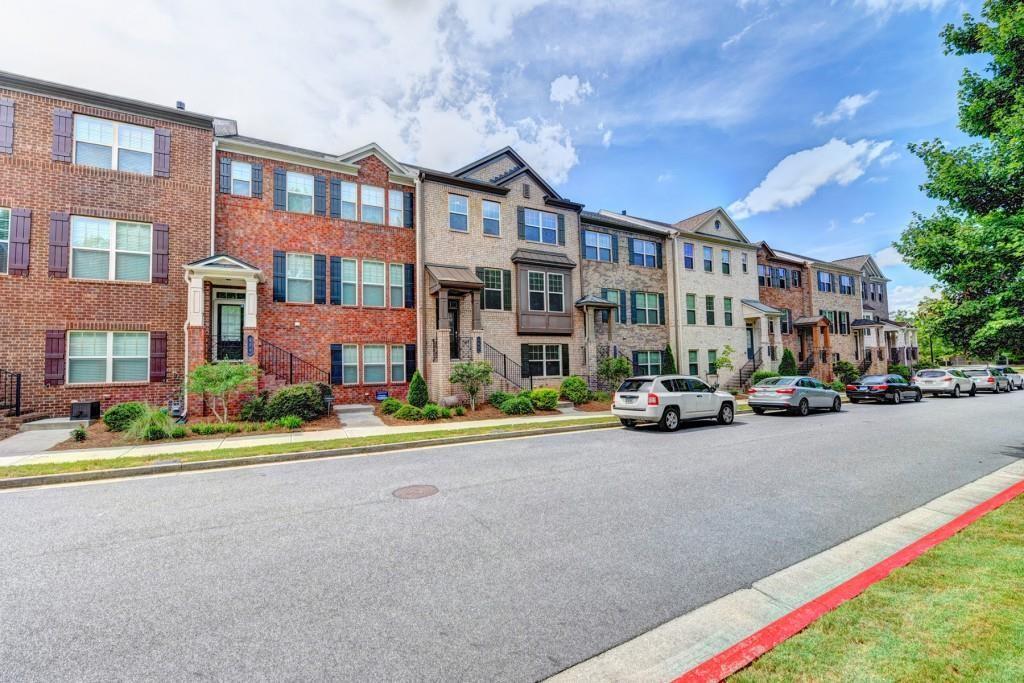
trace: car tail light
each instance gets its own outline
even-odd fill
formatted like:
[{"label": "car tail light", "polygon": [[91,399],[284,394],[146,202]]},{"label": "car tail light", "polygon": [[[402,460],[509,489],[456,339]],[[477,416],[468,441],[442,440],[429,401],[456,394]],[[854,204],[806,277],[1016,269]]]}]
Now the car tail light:
[{"label": "car tail light", "polygon": [[659,405],[659,399],[656,394],[650,393],[652,394],[648,394],[647,403],[650,406],[655,406]]},{"label": "car tail light", "polygon": [[987,382],[989,384],[994,384],[995,382],[995,378],[991,377],[988,377]]},{"label": "car tail light", "polygon": [[910,382],[914,384],[918,383],[918,377],[916,376],[912,376],[910,380]]},{"label": "car tail light", "polygon": [[754,394],[758,392],[758,389],[755,387],[751,387],[748,389],[748,393],[750,394]]},{"label": "car tail light", "polygon": [[784,388],[782,389],[776,389],[776,393],[779,394],[783,394],[790,395],[795,393],[795,389],[793,388]]},{"label": "car tail light", "polygon": [[851,391],[856,391],[858,387],[854,385],[850,384],[846,385],[846,390]]},{"label": "car tail light", "polygon": [[888,385],[883,384],[881,385],[874,385],[870,387],[871,390],[878,391],[884,391],[888,389]]}]

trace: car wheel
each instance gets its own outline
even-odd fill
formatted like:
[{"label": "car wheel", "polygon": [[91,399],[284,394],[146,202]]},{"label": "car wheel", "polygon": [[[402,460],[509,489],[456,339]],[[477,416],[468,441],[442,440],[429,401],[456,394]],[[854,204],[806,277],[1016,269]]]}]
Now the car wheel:
[{"label": "car wheel", "polygon": [[955,385],[954,390],[952,392],[952,396],[955,400],[961,397],[961,393],[959,385]]},{"label": "car wheel", "polygon": [[841,406],[842,402],[840,398],[836,397],[833,402],[831,409],[832,412],[841,412]]},{"label": "car wheel", "polygon": [[763,415],[765,412],[765,408],[761,407],[752,407],[753,412],[758,415]]},{"label": "car wheel", "polygon": [[975,397],[977,393],[977,389],[976,385],[972,383],[971,388],[968,393],[969,397]]},{"label": "car wheel", "polygon": [[718,414],[717,419],[718,423],[722,425],[729,425],[733,423],[734,419],[734,406],[730,403],[723,403]]},{"label": "car wheel", "polygon": [[901,392],[897,391],[892,394],[891,402],[894,404],[900,404],[902,401],[902,396]]},{"label": "car wheel", "polygon": [[673,407],[666,408],[660,421],[659,422],[659,428],[663,431],[673,432],[677,430],[680,425],[679,414],[677,409]]},{"label": "car wheel", "polygon": [[620,421],[623,426],[628,429],[634,429],[636,425],[636,421],[631,419],[620,418]]},{"label": "car wheel", "polygon": [[808,401],[802,398],[797,407],[797,412],[801,417],[805,417],[809,414],[810,410]]},{"label": "car wheel", "polygon": [[914,399],[915,402],[919,402],[923,399],[923,394],[920,390],[916,392]]}]

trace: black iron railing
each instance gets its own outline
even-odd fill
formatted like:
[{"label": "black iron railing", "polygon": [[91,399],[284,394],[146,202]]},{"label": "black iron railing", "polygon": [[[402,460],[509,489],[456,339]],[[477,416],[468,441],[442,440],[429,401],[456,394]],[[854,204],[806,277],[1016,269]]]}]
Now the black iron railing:
[{"label": "black iron railing", "polygon": [[265,340],[260,339],[259,366],[264,373],[285,381],[289,384],[312,382],[330,383],[330,372],[322,369],[288,351]]},{"label": "black iron railing", "polygon": [[736,387],[740,389],[746,388],[753,374],[760,368],[763,363],[763,348],[758,348],[753,353],[751,358],[740,368],[735,377]]},{"label": "black iron railing", "polygon": [[801,362],[798,368],[798,375],[809,375],[816,364],[817,359],[816,354],[812,353],[807,354],[806,358]]},{"label": "black iron railing", "polygon": [[21,398],[22,376],[20,373],[15,373],[0,369],[0,411],[9,411],[12,416],[20,416],[21,412]]},{"label": "black iron railing", "polygon": [[522,366],[478,337],[476,337],[477,345],[477,353],[481,359],[490,363],[494,373],[516,387],[520,390],[532,390],[533,386],[532,379]]}]

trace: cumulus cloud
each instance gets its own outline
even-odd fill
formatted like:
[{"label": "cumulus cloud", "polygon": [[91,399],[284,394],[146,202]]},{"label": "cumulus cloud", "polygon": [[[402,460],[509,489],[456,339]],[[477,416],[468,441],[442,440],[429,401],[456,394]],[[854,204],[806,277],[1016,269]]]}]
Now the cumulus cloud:
[{"label": "cumulus cloud", "polygon": [[610,147],[612,141],[613,135],[613,131],[609,129],[605,130],[602,136],[601,141],[602,146],[606,148]]},{"label": "cumulus cloud", "polygon": [[927,285],[920,286],[904,285],[897,285],[888,287],[889,307],[890,311],[903,310],[914,311],[922,299],[933,295],[933,290],[931,286]]},{"label": "cumulus cloud", "polygon": [[670,171],[666,171],[659,174],[656,179],[656,182],[660,183],[664,183],[669,182],[674,179],[674,174]]},{"label": "cumulus cloud", "polygon": [[902,257],[895,247],[889,246],[877,252],[873,255],[873,259],[880,268],[884,269],[889,267],[906,265]]},{"label": "cumulus cloud", "polygon": [[802,204],[824,186],[834,184],[845,186],[862,176],[870,165],[891,146],[892,141],[879,141],[864,139],[849,143],[844,140],[834,138],[823,145],[794,153],[782,159],[746,197],[731,204],[728,208],[730,214],[740,219]]},{"label": "cumulus cloud", "polygon": [[879,163],[881,167],[886,167],[893,163],[900,158],[900,154],[893,152],[883,156],[879,159]]},{"label": "cumulus cloud", "polygon": [[554,79],[550,85],[550,100],[560,105],[569,104],[579,104],[587,96],[593,93],[593,89],[589,81],[581,81],[577,75],[567,75],[563,74]]},{"label": "cumulus cloud", "polygon": [[855,5],[861,7],[870,14],[881,15],[886,17],[894,13],[916,10],[930,10],[934,11],[942,8],[948,4],[950,0],[855,0]]},{"label": "cumulus cloud", "polygon": [[877,90],[864,94],[855,94],[844,97],[838,102],[833,111],[827,114],[820,112],[813,117],[812,121],[815,126],[822,126],[838,122],[844,119],[852,119],[860,109],[873,101],[878,96],[878,91]]},{"label": "cumulus cloud", "polygon": [[875,215],[873,212],[866,212],[852,219],[852,224],[862,225],[866,223],[869,219]]}]

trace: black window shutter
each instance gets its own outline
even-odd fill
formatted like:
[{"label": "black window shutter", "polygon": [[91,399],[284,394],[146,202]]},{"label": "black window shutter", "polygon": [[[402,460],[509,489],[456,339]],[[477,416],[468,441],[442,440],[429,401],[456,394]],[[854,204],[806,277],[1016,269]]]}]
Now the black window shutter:
[{"label": "black window shutter", "polygon": [[63,385],[65,378],[65,349],[66,335],[65,330],[48,330],[45,337],[44,358],[44,385],[49,386]]},{"label": "black window shutter", "polygon": [[286,210],[286,173],[284,169],[278,168],[274,168],[274,210]]},{"label": "black window shutter", "polygon": [[665,298],[664,294],[659,294],[659,321],[662,325],[666,324],[665,315]]},{"label": "black window shutter", "polygon": [[414,220],[415,212],[414,192],[403,192],[404,227],[409,228],[413,228],[415,224]]},{"label": "black window shutter", "polygon": [[406,369],[406,382],[410,381],[417,368],[416,359],[416,344],[406,344],[405,347],[406,357],[405,361]]},{"label": "black window shutter", "polygon": [[341,180],[338,178],[331,178],[329,187],[330,191],[330,218],[341,218]]},{"label": "black window shutter", "polygon": [[149,382],[163,382],[166,380],[167,368],[166,357],[167,359],[167,332],[150,332],[150,361]]},{"label": "black window shutter", "polygon": [[73,115],[69,109],[56,108],[53,113],[52,161],[72,162]]},{"label": "black window shutter", "polygon": [[612,233],[611,237],[611,241],[612,261],[618,264],[619,260],[619,247],[618,236]]},{"label": "black window shutter", "polygon": [[630,291],[631,303],[631,317],[633,324],[636,324],[638,319],[638,313],[637,290]]},{"label": "black window shutter", "polygon": [[521,344],[521,359],[522,369],[521,374],[524,378],[532,376],[531,375],[529,364],[529,344]]},{"label": "black window shutter", "polygon": [[260,164],[253,164],[251,170],[251,195],[255,198],[262,198],[263,190],[263,166]]},{"label": "black window shutter", "polygon": [[314,257],[314,303],[319,304],[324,304],[327,302],[326,285],[326,256],[321,254],[316,254]]},{"label": "black window shutter", "polygon": [[314,214],[321,216],[326,216],[326,191],[327,193],[326,177],[322,175],[317,175],[314,179]]},{"label": "black window shutter", "polygon": [[558,244],[564,246],[566,242],[565,241],[565,219],[564,214],[557,214],[557,234]]},{"label": "black window shutter", "polygon": [[342,302],[341,263],[341,258],[336,256],[330,256],[330,303],[334,305],[340,305]]},{"label": "black window shutter", "polygon": [[517,207],[518,238],[521,240],[525,240],[526,236],[525,217],[525,209],[522,207]]},{"label": "black window shutter", "polygon": [[657,268],[663,268],[663,246],[660,242],[656,244],[656,262]]},{"label": "black window shutter", "polygon": [[632,356],[632,360],[633,372],[638,373],[639,371],[638,367],[639,365],[638,360],[639,360],[637,351],[633,351],[631,355]]},{"label": "black window shutter", "polygon": [[171,148],[171,130],[164,128],[156,128],[154,132],[154,175],[160,177],[170,177]]},{"label": "black window shutter", "polygon": [[561,344],[562,370],[562,376],[568,376],[572,373],[570,372],[569,355],[569,344]]},{"label": "black window shutter", "polygon": [[220,157],[219,170],[219,191],[222,193],[231,193],[231,158],[224,156]]},{"label": "black window shutter", "polygon": [[343,383],[343,344],[330,344],[330,351],[331,358],[330,381],[332,385],[338,385]]},{"label": "black window shutter", "polygon": [[626,290],[619,290],[618,305],[619,303],[619,319],[621,323],[628,323],[626,308]]},{"label": "black window shutter", "polygon": [[15,104],[12,99],[6,98],[0,98],[0,153],[13,154],[14,117]]},{"label": "black window shutter", "polygon": [[414,264],[405,264],[404,267],[404,300],[405,307],[410,309],[415,307],[415,269]]},{"label": "black window shutter", "polygon": [[503,309],[508,311],[512,310],[512,287],[511,283],[512,275],[511,270],[506,269],[502,271],[503,295]]},{"label": "black window shutter", "polygon": [[273,301],[278,302],[282,302],[286,300],[286,274],[287,264],[285,252],[275,250],[273,253]]},{"label": "black window shutter", "polygon": [[49,258],[49,275],[53,277],[66,278],[68,274],[70,227],[70,214],[66,212],[50,212]]},{"label": "black window shutter", "polygon": [[9,244],[8,271],[10,275],[28,276],[30,256],[31,222],[31,209],[17,208],[11,211],[9,231]]},{"label": "black window shutter", "polygon": [[636,265],[636,262],[634,248],[634,238],[630,237],[628,239],[628,246],[629,256],[628,263],[631,265]]},{"label": "black window shutter", "polygon": [[153,223],[152,228],[152,248],[151,279],[153,283],[162,284],[167,284],[169,272],[169,226],[165,223]]}]

